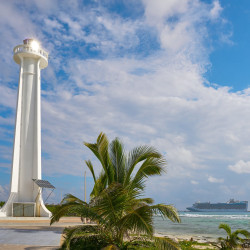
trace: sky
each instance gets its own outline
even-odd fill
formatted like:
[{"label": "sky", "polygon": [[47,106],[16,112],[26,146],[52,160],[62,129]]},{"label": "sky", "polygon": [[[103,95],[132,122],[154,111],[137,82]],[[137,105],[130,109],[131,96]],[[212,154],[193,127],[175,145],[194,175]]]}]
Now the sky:
[{"label": "sky", "polygon": [[[99,164],[83,142],[95,142],[100,132],[106,133],[110,141],[117,137],[122,140],[127,151],[138,145],[149,145],[158,149],[167,159],[167,173],[161,176],[150,178],[147,183],[145,196],[154,198],[155,202],[175,205],[180,211],[198,201],[225,202],[231,198],[250,201],[250,72],[249,68],[250,54],[250,2],[246,0],[168,0],[110,0],[96,1],[58,0],[8,1],[0,0],[0,186],[0,200],[7,200],[9,193],[19,72],[19,66],[13,60],[12,49],[26,38],[36,38],[50,54],[48,67],[41,71],[42,93],[41,103],[42,113],[42,178],[49,181],[57,188],[46,202],[53,203],[59,202],[65,193],[70,193],[84,199],[84,172],[87,172],[87,195],[92,190],[93,180],[84,162],[89,159],[93,161],[96,172],[100,171]],[[45,200],[49,191],[44,192]]]}]

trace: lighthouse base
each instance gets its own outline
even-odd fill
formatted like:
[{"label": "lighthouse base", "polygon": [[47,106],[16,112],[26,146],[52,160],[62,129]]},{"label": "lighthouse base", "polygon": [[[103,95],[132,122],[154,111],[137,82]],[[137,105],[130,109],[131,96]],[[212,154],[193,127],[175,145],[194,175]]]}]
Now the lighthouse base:
[{"label": "lighthouse base", "polygon": [[45,217],[50,218],[52,214],[51,213],[46,207],[43,202],[43,201],[40,194],[34,203],[33,201],[30,202],[24,202],[18,201],[18,197],[17,193],[12,192],[8,200],[5,204],[0,210],[0,217]]}]

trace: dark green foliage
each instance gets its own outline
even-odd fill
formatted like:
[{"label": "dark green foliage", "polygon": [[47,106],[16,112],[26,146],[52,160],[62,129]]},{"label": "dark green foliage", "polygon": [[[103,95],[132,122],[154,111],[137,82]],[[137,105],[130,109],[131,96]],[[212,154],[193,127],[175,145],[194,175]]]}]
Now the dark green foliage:
[{"label": "dark green foliage", "polygon": [[[51,219],[51,224],[57,221],[62,217],[69,214],[73,214],[84,218],[88,218],[97,225],[92,227],[87,226],[83,226],[67,229],[64,245],[64,249],[92,249],[99,249],[105,246],[105,249],[134,249],[138,248],[141,243],[134,240],[134,234],[145,234],[145,243],[142,247],[152,244],[158,249],[165,249],[167,245],[169,249],[178,249],[178,245],[169,239],[153,237],[153,215],[157,214],[161,214],[163,218],[167,218],[174,222],[180,222],[178,214],[175,208],[170,205],[160,204],[152,205],[153,201],[151,198],[142,198],[145,185],[145,180],[151,176],[160,174],[164,172],[166,163],[161,154],[151,147],[145,146],[138,147],[134,149],[127,155],[124,150],[123,144],[117,138],[109,144],[107,137],[101,133],[94,144],[84,143],[95,155],[101,163],[102,171],[99,176],[96,176],[93,165],[90,161],[85,161],[92,174],[95,184],[91,196],[91,201],[87,203],[70,194],[66,195],[59,206],[53,211],[53,215]],[[137,163],[141,165],[136,168]]]},{"label": "dark green foliage", "polygon": [[179,249],[179,244],[177,243],[173,240],[169,238],[165,237],[155,237],[155,243],[156,249],[161,250],[166,250],[166,249],[170,250],[174,250]]},{"label": "dark green foliage", "polygon": [[[219,226],[219,229],[223,229],[226,231],[227,235],[227,237],[226,238],[220,237],[218,238],[220,245],[220,249],[225,250],[229,250],[233,249],[240,248],[246,239],[250,239],[250,232],[246,231],[248,230],[243,230],[239,229],[233,232],[228,224],[221,223]],[[245,237],[246,238],[242,238],[238,235],[241,235]]]},{"label": "dark green foliage", "polygon": [[71,228],[65,228],[64,232],[65,234],[65,240],[61,248],[62,249],[100,249],[106,246],[107,244],[108,238],[105,237],[105,232],[102,232],[102,231],[101,227],[93,225],[85,226],[87,225],[83,226],[79,226]]},{"label": "dark green foliage", "polygon": [[192,246],[194,242],[192,241],[188,241],[184,240],[186,241],[181,241],[179,244],[182,250],[183,249],[185,250],[192,249]]},{"label": "dark green foliage", "polygon": [[54,205],[50,204],[52,205],[46,204],[46,208],[51,212],[53,212],[51,213],[55,212],[56,208],[60,205]]},{"label": "dark green foliage", "polygon": [[6,203],[4,201],[0,201],[0,207],[1,207]]},{"label": "dark green foliage", "polygon": [[204,250],[214,249],[214,247],[209,243],[199,243],[196,241],[192,241],[184,240],[179,242],[179,245],[182,250],[195,250],[200,246],[202,246]]},{"label": "dark green foliage", "polygon": [[[51,205],[46,204],[46,208],[53,214],[60,206],[59,204],[55,205],[49,204]],[[72,217],[77,216],[79,215],[72,212],[69,212],[64,215],[66,217]]]}]

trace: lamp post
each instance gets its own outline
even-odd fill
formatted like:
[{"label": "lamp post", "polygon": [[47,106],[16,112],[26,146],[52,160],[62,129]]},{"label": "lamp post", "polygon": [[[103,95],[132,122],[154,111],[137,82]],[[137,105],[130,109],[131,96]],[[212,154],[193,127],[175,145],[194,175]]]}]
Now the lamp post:
[{"label": "lamp post", "polygon": [[[86,203],[86,172],[85,170],[84,177],[84,191],[85,195],[84,200]],[[85,217],[84,219],[84,223],[86,224],[87,223],[87,219]]]}]

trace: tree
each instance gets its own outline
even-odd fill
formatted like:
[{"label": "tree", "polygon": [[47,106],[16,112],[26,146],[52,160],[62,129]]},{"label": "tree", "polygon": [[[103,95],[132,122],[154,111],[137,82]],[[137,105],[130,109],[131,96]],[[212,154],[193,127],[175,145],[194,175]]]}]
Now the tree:
[{"label": "tree", "polygon": [[[130,247],[155,240],[158,249],[167,245],[169,249],[178,249],[178,246],[172,240],[163,238],[154,238],[153,233],[154,229],[153,224],[153,215],[160,214],[163,218],[167,218],[174,222],[180,222],[178,214],[175,208],[171,205],[159,204],[154,205],[152,199],[142,197],[145,185],[145,180],[152,175],[158,175],[164,172],[166,163],[161,154],[151,147],[145,146],[134,148],[127,156],[122,143],[117,138],[109,144],[108,140],[105,134],[101,133],[94,144],[84,143],[95,155],[101,163],[102,171],[97,178],[91,161],[85,161],[92,174],[95,183],[91,196],[91,201],[87,203],[70,194],[65,197],[58,208],[53,214],[51,220],[51,224],[57,221],[63,216],[70,212],[82,217],[86,217],[97,224],[93,226],[85,225],[66,230],[65,248],[72,249],[77,246],[84,246],[84,249],[96,249],[104,247],[126,249],[129,245]],[[137,234],[143,234],[138,240]]]},{"label": "tree", "polygon": [[218,239],[220,243],[221,247],[219,248],[223,250],[228,250],[235,249],[241,247],[241,246],[245,239],[242,238],[238,235],[240,234],[246,237],[246,239],[249,239],[250,235],[250,233],[246,230],[239,229],[233,232],[232,231],[229,225],[224,223],[222,223],[219,225],[219,229],[223,229],[226,231],[227,235],[227,237],[226,238],[220,237]]}]

